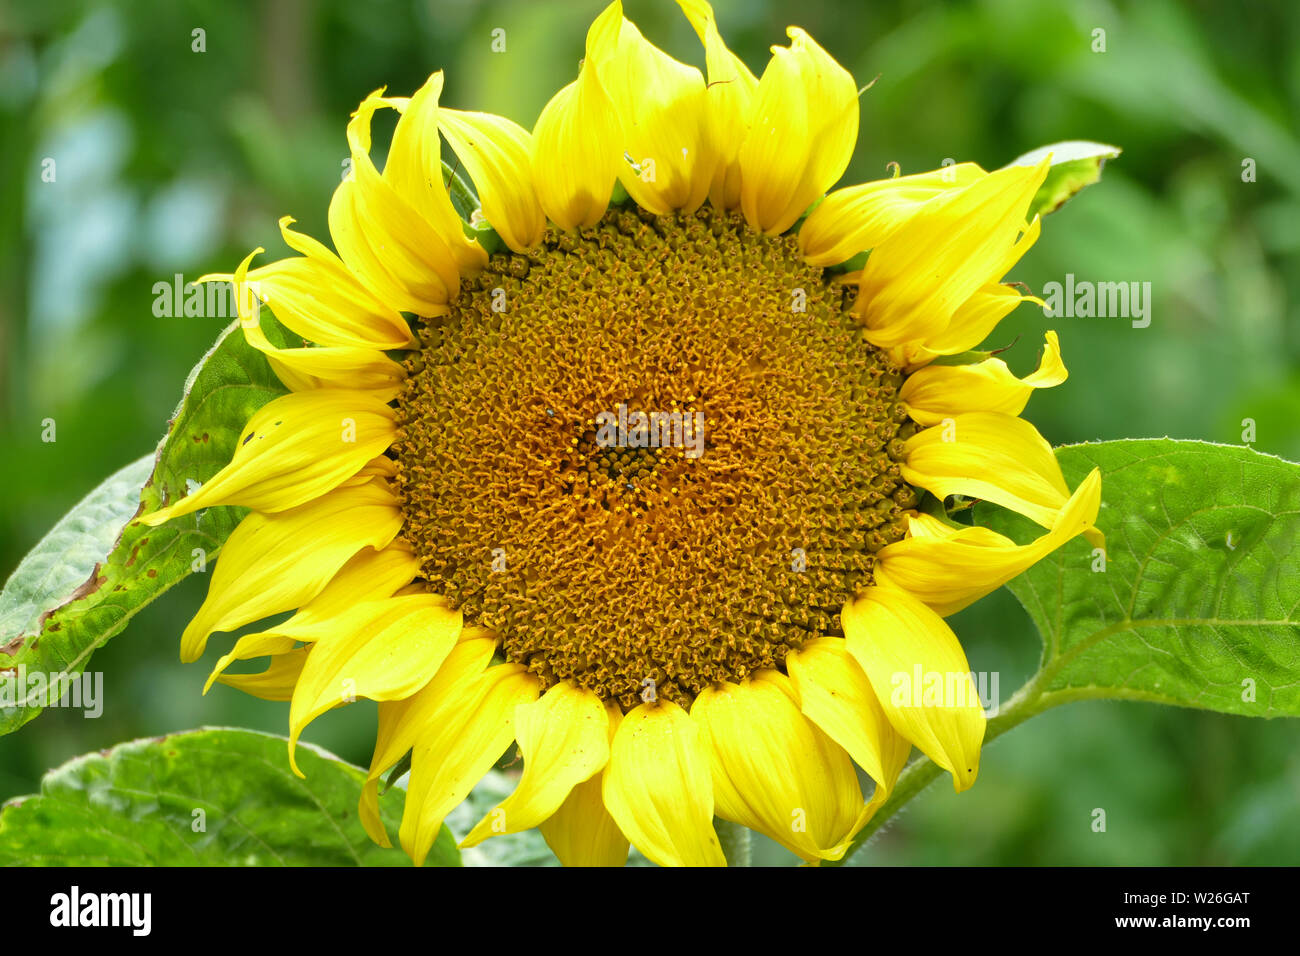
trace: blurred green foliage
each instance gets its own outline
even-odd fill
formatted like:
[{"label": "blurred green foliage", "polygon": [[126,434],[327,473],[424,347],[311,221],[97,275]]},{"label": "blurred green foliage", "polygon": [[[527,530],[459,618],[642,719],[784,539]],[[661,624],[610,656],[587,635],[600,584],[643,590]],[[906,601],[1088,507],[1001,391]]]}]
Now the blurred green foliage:
[{"label": "blurred green foliage", "polygon": [[[186,375],[226,320],[154,316],[153,283],[230,269],[257,244],[281,254],[276,218],[291,213],[305,231],[325,238],[327,204],[345,160],[344,122],[362,96],[381,85],[406,95],[436,69],[447,70],[446,104],[499,112],[529,127],[549,95],[573,77],[598,0],[564,2],[432,0],[214,2],[210,0],[14,0],[0,7],[0,495],[0,574],[6,575],[58,516],[109,473],[153,447]],[[1296,322],[1300,230],[1300,8],[1285,0],[1252,3],[987,0],[946,4],[919,0],[717,0],[723,35],[757,73],[791,21],[805,27],[865,84],[859,149],[844,182],[883,177],[890,160],[915,173],[951,159],[995,167],[1040,144],[1080,137],[1123,146],[1098,185],[1046,221],[1042,240],[1012,275],[1037,289],[1072,272],[1079,280],[1151,282],[1154,298],[1151,327],[1137,330],[1124,319],[1055,319],[1072,377],[1066,386],[1035,397],[1029,413],[1051,442],[1162,435],[1241,443],[1244,419],[1254,420],[1256,449],[1300,459],[1300,334]],[[857,863],[1190,864],[1300,861],[1300,750],[1296,725],[1121,703],[1074,704],[1034,720],[987,749],[978,786],[956,798],[943,782],[927,791],[858,858]],[[105,675],[106,709],[98,721],[56,708],[0,744],[0,798],[36,790],[41,773],[72,756],[135,737],[215,723],[284,732],[288,706],[254,700],[221,685],[202,698],[203,667],[178,664],[177,636],[207,587],[200,574],[163,596],[94,659]],[[1035,669],[1039,645],[1027,618],[1005,590],[954,619],[975,671],[999,671],[1004,698]],[[362,703],[319,719],[308,737],[358,764],[369,761],[374,705]],[[695,37],[669,0],[630,0],[627,11],[649,37],[679,57],[703,65]],[[1030,369],[1048,324],[1038,310],[1024,306],[994,334],[1014,369]],[[757,862],[783,861],[782,851],[764,843]],[[1107,832],[1092,832],[1093,809],[1106,810]],[[45,418],[56,420],[57,442],[41,442]],[[506,52],[492,52],[492,30],[505,29]]]}]

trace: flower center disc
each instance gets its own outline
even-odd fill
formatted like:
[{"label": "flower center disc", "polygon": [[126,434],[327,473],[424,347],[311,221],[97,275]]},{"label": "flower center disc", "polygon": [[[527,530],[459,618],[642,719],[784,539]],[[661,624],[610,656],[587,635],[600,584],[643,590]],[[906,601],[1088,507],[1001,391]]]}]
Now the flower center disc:
[{"label": "flower center disc", "polygon": [[425,321],[399,404],[398,479],[406,532],[430,587],[464,612],[466,622],[498,633],[506,659],[524,664],[545,686],[568,680],[628,709],[657,695],[687,706],[704,686],[780,665],[789,651],[820,635],[842,635],[839,608],[870,582],[874,552],[903,535],[905,510],[917,504],[896,463],[911,426],[896,398],[903,376],[847,315],[845,290],[799,260],[794,237],[761,237],[740,219],[705,208],[691,215],[656,217],[631,207],[611,210],[596,227],[567,234],[552,230],[533,253],[493,256],[487,271],[464,283],[450,314]]}]

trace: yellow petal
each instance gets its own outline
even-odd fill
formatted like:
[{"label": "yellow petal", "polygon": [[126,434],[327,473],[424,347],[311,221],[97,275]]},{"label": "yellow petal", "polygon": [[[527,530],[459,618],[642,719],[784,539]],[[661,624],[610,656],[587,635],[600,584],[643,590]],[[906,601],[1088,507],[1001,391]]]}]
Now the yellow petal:
[{"label": "yellow petal", "polygon": [[1025,211],[1048,169],[1046,161],[1037,167],[1008,167],[986,175],[965,188],[950,191],[925,204],[874,249],[862,273],[857,311],[866,326],[866,339],[884,349],[909,342],[922,342],[947,328],[955,312],[982,287],[1003,277],[1009,251],[1025,227]]},{"label": "yellow petal", "polygon": [[894,727],[937,764],[952,774],[955,790],[959,792],[973,784],[977,774],[986,721],[965,656],[957,639],[942,619],[917,599],[895,588],[871,587],[858,599],[844,606],[842,618],[848,649],[869,680],[877,698]]},{"label": "yellow petal", "polygon": [[709,135],[705,83],[700,71],[677,61],[646,41],[638,29],[622,16],[622,3],[616,0],[598,18],[589,34],[588,61],[593,63],[620,124],[619,154],[629,156],[635,168],[625,161],[619,164],[619,178],[631,197],[639,206],[661,216],[682,208],[690,213],[701,205],[708,194],[716,165],[716,155]]},{"label": "yellow petal", "polygon": [[522,252],[539,243],[545,229],[546,219],[533,188],[530,161],[532,149],[531,136],[526,130],[504,117],[478,112],[466,112],[443,108],[441,112],[441,131],[469,173],[481,198],[483,214],[501,238],[513,251]]},{"label": "yellow petal", "polygon": [[965,187],[987,174],[975,163],[963,163],[930,172],[855,185],[831,192],[809,215],[798,231],[800,251],[807,263],[816,266],[830,266],[839,264],[866,250],[875,248],[915,214],[921,206],[947,191]]},{"label": "yellow petal", "polygon": [[1060,512],[1050,531],[1025,546],[1016,545],[1011,539],[983,527],[953,528],[925,514],[909,519],[909,536],[882,549],[877,555],[872,574],[877,583],[895,585],[923,601],[942,616],[948,617],[1004,584],[1072,538],[1094,527],[1100,504],[1100,470],[1094,469],[1084,480]]},{"label": "yellow petal", "polygon": [[599,773],[586,781],[575,786],[559,809],[538,827],[562,865],[572,867],[620,867],[626,864],[630,844],[605,808],[602,795],[603,774]]},{"label": "yellow petal", "polygon": [[359,552],[340,569],[318,595],[304,605],[290,620],[275,629],[303,641],[314,640],[311,629],[322,622],[331,620],[359,603],[393,596],[404,586],[411,583],[419,572],[420,562],[406,542],[398,538],[380,550],[367,548]]},{"label": "yellow petal", "polygon": [[479,242],[465,234],[462,221],[453,205],[444,179],[439,131],[441,115],[439,101],[443,85],[443,73],[439,71],[430,76],[424,85],[410,98],[388,97],[381,101],[400,112],[388,153],[382,177],[408,205],[414,208],[448,246],[460,272],[474,273],[486,266],[487,256]]},{"label": "yellow petal", "polygon": [[1037,370],[1023,379],[1016,378],[1001,359],[992,358],[968,365],[954,366],[930,365],[915,372],[903,383],[899,396],[914,421],[926,426],[938,424],[945,418],[969,411],[998,412],[1017,417],[1023,410],[1034,389],[1053,387],[1065,381],[1068,374],[1062,359],[1057,334],[1048,330],[1044,350]]},{"label": "yellow petal", "polygon": [[1048,529],[1053,527],[1070,494],[1050,446],[1031,424],[1016,417],[995,412],[969,412],[952,416],[950,422],[922,430],[905,441],[905,459],[900,468],[905,482],[926,489],[941,499],[954,494],[983,499],[1016,511]]},{"label": "yellow petal", "polygon": [[335,191],[328,212],[329,230],[342,260],[370,291],[393,308],[426,316],[445,314],[447,302],[458,294],[460,277],[457,259],[447,241],[430,222],[399,193],[391,182],[381,177],[369,156],[371,120],[376,109],[390,105],[376,92],[360,104],[347,128],[353,168]]},{"label": "yellow petal", "polygon": [[413,580],[419,568],[419,563],[406,543],[399,540],[380,550],[365,548],[345,564],[317,596],[312,599],[287,620],[266,631],[245,635],[217,662],[204,687],[205,695],[220,675],[234,661],[284,653],[291,649],[300,641],[316,640],[313,625],[336,617],[361,602],[389,597]]},{"label": "yellow petal", "polygon": [[[1023,302],[1028,301],[1043,307],[1043,300],[1035,296],[1022,293],[1013,287],[989,282],[978,290],[958,308],[945,328],[927,336],[924,340],[907,344],[903,357],[894,360],[909,368],[942,355],[954,355],[973,349],[987,338],[1001,320]],[[1003,275],[1037,239],[1041,231],[1041,217],[1035,217],[1009,251],[1005,269],[1000,270]]]},{"label": "yellow petal", "polygon": [[738,154],[741,177],[741,208],[750,226],[771,236],[784,232],[843,174],[853,153],[858,131],[857,87],[851,75],[800,28],[790,27],[787,32],[791,40],[790,48],[772,47],[773,56],[760,80],[754,96],[750,128]]},{"label": "yellow petal", "polygon": [[302,606],[318,595],[339,569],[362,548],[383,548],[396,536],[403,519],[394,495],[377,481],[367,485],[340,489],[294,509],[270,515],[254,513],[246,516],[227,539],[215,568],[207,597],[182,636],[181,659],[188,662],[202,655],[208,636],[215,631],[230,631],[257,620]]},{"label": "yellow petal", "polygon": [[411,773],[400,834],[401,845],[417,866],[422,865],[447,813],[465,799],[471,789],[502,755],[514,737],[514,715],[517,705],[537,699],[538,683],[521,665],[503,662],[449,689],[429,714],[413,748]]},{"label": "yellow petal", "polygon": [[[842,857],[864,802],[852,764],[846,751],[804,717],[794,699],[770,679],[747,679],[738,684],[721,683],[705,689],[696,699],[691,712],[710,754],[716,814],[768,836],[807,861]],[[783,681],[785,676],[773,671],[773,677]]]},{"label": "yellow petal", "polygon": [[906,762],[912,745],[892,727],[866,676],[850,655],[845,640],[827,636],[808,641],[786,657],[787,670],[798,694],[803,714],[848,753],[877,784],[878,791],[889,792]]},{"label": "yellow petal", "polygon": [[536,701],[519,707],[515,715],[515,734],[524,763],[523,773],[514,792],[484,817],[462,842],[462,847],[471,847],[496,834],[512,833],[536,827],[557,811],[575,786],[589,779],[603,769],[608,760],[610,735],[606,706],[590,691],[560,681]]},{"label": "yellow petal", "polygon": [[603,783],[603,802],[619,828],[645,856],[663,866],[723,866],[727,865],[712,823],[714,804],[709,752],[695,722],[683,709],[663,698],[656,703],[639,705],[626,715],[615,734]]},{"label": "yellow petal", "polygon": [[207,693],[213,684],[219,680],[228,666],[238,660],[246,660],[266,656],[275,656],[285,654],[295,649],[298,643],[293,637],[273,632],[259,632],[241,637],[230,651],[219,660],[205,683],[203,694]]},{"label": "yellow petal", "polygon": [[142,517],[140,521],[152,527],[202,508],[236,503],[269,514],[293,508],[333,490],[370,460],[390,446],[395,438],[394,412],[380,396],[362,391],[338,389],[320,389],[277,397],[254,413],[243,430],[232,461],[191,494],[168,507]]},{"label": "yellow petal", "polygon": [[[334,346],[280,349],[273,345],[262,330],[259,300],[247,282],[247,270],[252,258],[260,252],[260,248],[245,258],[231,278],[242,330],[249,344],[266,354],[274,372],[292,391],[301,391],[325,387],[343,387],[382,391],[385,401],[395,397],[405,376],[405,369],[376,347]],[[199,281],[220,279],[224,277],[208,276]]]},{"label": "yellow petal", "polygon": [[[205,275],[197,281],[235,281],[235,300],[244,330],[257,325],[260,307],[251,295],[268,304],[281,323],[301,337],[325,346],[372,349],[402,349],[413,342],[406,319],[367,290],[336,255],[313,238],[288,228],[294,220],[286,216],[279,221],[284,242],[303,256],[276,261],[247,273],[247,279],[226,274]],[[259,248],[244,260],[243,269],[263,249]]]},{"label": "yellow petal", "polygon": [[217,678],[222,683],[261,699],[272,701],[287,701],[291,699],[299,677],[308,657],[309,648],[304,647],[285,651],[274,656],[265,671],[255,674],[224,674]]},{"label": "yellow petal", "polygon": [[612,104],[600,83],[595,66],[594,45],[614,17],[610,8],[589,29],[586,45],[587,57],[577,79],[560,90],[543,109],[533,129],[531,161],[532,180],[540,203],[546,215],[563,229],[594,226],[606,212],[620,165],[620,126]]},{"label": "yellow petal", "polygon": [[301,627],[306,639],[314,641],[313,651],[299,681],[290,710],[289,756],[295,772],[300,774],[294,759],[296,742],[307,725],[326,710],[357,699],[390,700],[407,698],[431,681],[462,631],[462,613],[449,610],[438,596],[426,593],[361,602],[336,616]]},{"label": "yellow petal", "polygon": [[478,677],[490,663],[497,643],[494,638],[465,638],[474,628],[463,628],[461,641],[450,651],[434,678],[416,694],[401,700],[383,701],[378,704],[378,727],[375,747],[359,805],[359,813],[364,826],[373,840],[384,847],[391,845],[378,808],[378,782],[384,771],[395,764],[413,747],[429,721],[453,689]]},{"label": "yellow petal", "polygon": [[[563,866],[594,867],[598,866],[621,867],[627,862],[629,843],[605,808],[602,795],[604,770],[574,787],[558,810],[539,825],[539,830]],[[606,704],[608,742],[612,742],[623,715],[617,704]]]},{"label": "yellow petal", "polygon": [[705,48],[708,79],[706,98],[707,124],[717,157],[717,165],[709,199],[716,208],[733,209],[740,206],[741,170],[738,157],[741,145],[747,133],[759,82],[742,60],[731,52],[721,38],[711,6],[704,0],[677,0]]}]

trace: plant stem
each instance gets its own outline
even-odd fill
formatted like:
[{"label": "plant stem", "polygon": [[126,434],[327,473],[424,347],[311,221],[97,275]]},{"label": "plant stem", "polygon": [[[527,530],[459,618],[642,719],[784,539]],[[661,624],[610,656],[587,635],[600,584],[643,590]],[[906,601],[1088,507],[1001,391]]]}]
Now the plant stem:
[{"label": "plant stem", "polygon": [[747,867],[751,865],[751,835],[747,827],[715,817],[714,823],[720,844],[729,866],[734,867]]}]

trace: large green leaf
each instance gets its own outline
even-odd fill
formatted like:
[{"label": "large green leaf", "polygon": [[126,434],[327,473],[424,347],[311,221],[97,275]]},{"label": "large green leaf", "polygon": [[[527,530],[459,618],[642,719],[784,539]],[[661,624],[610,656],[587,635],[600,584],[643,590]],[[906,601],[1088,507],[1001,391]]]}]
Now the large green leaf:
[{"label": "large green leaf", "polygon": [[[306,779],[295,776],[289,768],[285,738],[243,730],[213,728],[130,742],[107,751],[79,757],[45,775],[40,794],[11,800],[0,811],[0,865],[216,866],[231,865],[400,866],[411,862],[401,850],[376,846],[366,835],[355,810],[365,772],[309,745],[299,745],[297,759]],[[426,865],[459,866],[459,854],[449,831],[443,827]],[[381,801],[381,813],[391,834],[399,824],[405,794],[396,788]]]},{"label": "large green leaf", "polygon": [[[1044,706],[1084,697],[1137,699],[1253,716],[1300,716],[1300,465],[1238,447],[1164,439],[1103,442],[1063,447],[1056,454],[1071,487],[1094,467],[1103,469],[1103,506],[1098,525],[1108,538],[1104,562],[1086,541],[1077,538],[1008,585],[1033,618],[1045,642],[1042,671],[1032,683]],[[1035,533],[1027,522],[1002,510],[979,505],[976,521],[1024,541]]]},{"label": "large green leaf", "polygon": [[[204,483],[231,459],[243,425],[256,409],[285,391],[262,354],[248,347],[236,323],[227,328],[191,374],[171,424],[156,453],[122,469],[83,499],[22,562],[0,592],[0,734],[11,732],[36,716],[47,703],[46,679],[28,680],[30,674],[73,676],[82,673],[92,652],[123,629],[129,619],[165,590],[195,570],[205,571],[244,512],[234,508],[212,508],[194,520],[153,528],[127,524],[135,515],[153,511],[187,493],[187,482]],[[287,345],[282,328],[263,313],[263,330],[275,345]]]},{"label": "large green leaf", "polygon": [[1033,199],[1027,217],[1030,221],[1037,214],[1046,215],[1055,211],[1084,188],[1099,181],[1105,162],[1118,156],[1121,151],[1118,147],[1087,141],[1065,141],[1038,148],[1015,159],[1010,165],[1035,165],[1050,153],[1053,158],[1047,177]]},{"label": "large green leaf", "polygon": [[[1073,540],[1008,584],[1034,621],[1045,644],[1040,671],[1002,706],[986,727],[985,744],[1048,708],[1080,699],[1140,700],[1259,717],[1300,716],[1300,540],[1300,465],[1243,448],[1192,441],[1153,439],[1091,443],[1059,448],[1055,454],[1072,488],[1095,467],[1102,468],[1102,507],[1097,523],[1106,536],[1105,555],[1081,537]],[[923,756],[906,766],[888,800],[855,839],[841,866],[909,800],[942,773],[936,763]],[[981,502],[975,509],[976,522],[1026,542],[1042,529],[1002,509]]]}]

